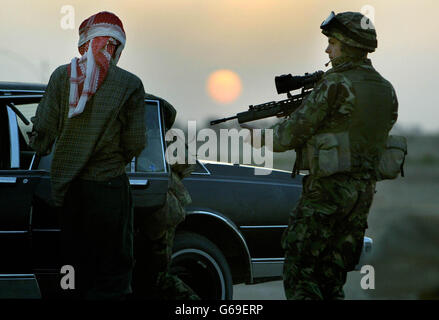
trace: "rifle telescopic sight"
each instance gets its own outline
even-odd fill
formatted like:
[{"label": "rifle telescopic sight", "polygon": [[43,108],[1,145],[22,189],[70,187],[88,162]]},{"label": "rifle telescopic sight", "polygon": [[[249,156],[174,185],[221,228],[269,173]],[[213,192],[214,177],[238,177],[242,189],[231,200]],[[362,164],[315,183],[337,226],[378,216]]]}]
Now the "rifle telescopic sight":
[{"label": "rifle telescopic sight", "polygon": [[290,74],[278,76],[275,77],[275,81],[276,89],[278,94],[288,93],[293,90],[300,89],[306,86],[312,86],[320,79],[323,74],[323,71],[318,71],[311,74],[306,74],[303,76],[293,76]]}]

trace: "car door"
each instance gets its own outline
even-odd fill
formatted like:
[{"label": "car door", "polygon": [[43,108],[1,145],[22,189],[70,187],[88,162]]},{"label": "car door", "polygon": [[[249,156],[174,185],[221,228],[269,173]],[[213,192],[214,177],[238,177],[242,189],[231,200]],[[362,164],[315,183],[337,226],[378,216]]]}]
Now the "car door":
[{"label": "car door", "polygon": [[166,147],[164,126],[163,113],[159,100],[145,100],[145,118],[147,142],[146,147],[138,157],[134,158],[128,171],[128,175],[132,191],[135,210],[151,210],[162,206],[166,199],[166,193],[168,189],[170,170],[165,158],[165,153]]},{"label": "car door", "polygon": [[13,110],[7,103],[0,103],[0,142],[2,150],[1,156],[2,158],[0,170],[0,246],[2,250],[0,261],[0,274],[21,274],[31,272],[30,256],[31,242],[32,198],[35,189],[42,177],[46,173],[39,171],[32,171],[24,167],[25,164],[20,162],[20,139],[16,113]]}]

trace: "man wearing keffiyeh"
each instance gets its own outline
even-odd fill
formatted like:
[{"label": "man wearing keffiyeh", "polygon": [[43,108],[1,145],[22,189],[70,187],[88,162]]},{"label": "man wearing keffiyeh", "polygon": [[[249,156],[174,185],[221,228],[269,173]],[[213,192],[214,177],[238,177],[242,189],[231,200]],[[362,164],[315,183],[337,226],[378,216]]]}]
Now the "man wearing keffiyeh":
[{"label": "man wearing keffiyeh", "polygon": [[133,256],[133,221],[132,198],[128,179],[125,173],[125,166],[144,149],[146,141],[144,90],[141,80],[135,75],[116,66],[126,41],[125,33],[122,23],[117,16],[109,12],[99,12],[84,21],[80,26],[78,47],[81,57],[72,59],[70,63],[57,68],[51,76],[45,93],[32,120],[33,126],[30,144],[40,157],[49,154],[54,144],[51,172],[51,182],[54,207],[59,207],[62,238],[63,265],[72,265],[75,269],[75,288],[73,296],[89,299],[120,299],[131,293],[131,278],[134,261]]}]

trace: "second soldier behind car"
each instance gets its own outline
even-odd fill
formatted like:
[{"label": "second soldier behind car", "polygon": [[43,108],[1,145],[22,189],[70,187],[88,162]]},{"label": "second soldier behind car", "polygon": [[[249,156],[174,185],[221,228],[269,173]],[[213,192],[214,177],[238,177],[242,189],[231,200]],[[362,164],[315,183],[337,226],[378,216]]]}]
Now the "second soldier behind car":
[{"label": "second soldier behind car", "polygon": [[[139,221],[135,221],[136,235],[134,244],[136,261],[133,283],[134,297],[138,299],[175,300],[199,300],[198,295],[185,283],[177,276],[170,272],[171,259],[176,227],[184,220],[186,215],[185,206],[189,205],[192,201],[189,193],[181,181],[192,173],[195,165],[188,164],[187,158],[185,162],[171,165],[170,185],[166,195],[166,201],[162,207],[152,212],[136,216]],[[164,110],[164,119],[166,130],[170,130],[174,124],[177,112],[175,108],[165,100],[150,94],[145,94],[146,99],[159,100]]]}]

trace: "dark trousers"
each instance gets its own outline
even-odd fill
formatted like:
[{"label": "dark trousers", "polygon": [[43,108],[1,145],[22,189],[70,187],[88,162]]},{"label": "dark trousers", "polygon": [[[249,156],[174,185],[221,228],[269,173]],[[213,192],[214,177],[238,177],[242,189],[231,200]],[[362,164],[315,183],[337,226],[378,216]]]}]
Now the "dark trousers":
[{"label": "dark trousers", "polygon": [[60,218],[62,233],[62,250],[63,264],[73,266],[75,271],[75,288],[68,293],[75,298],[92,299],[123,299],[126,295],[131,293],[131,281],[134,262],[133,255],[133,219],[132,200],[128,178],[124,174],[103,182],[90,181],[77,179],[72,182],[66,195],[64,206]]}]

